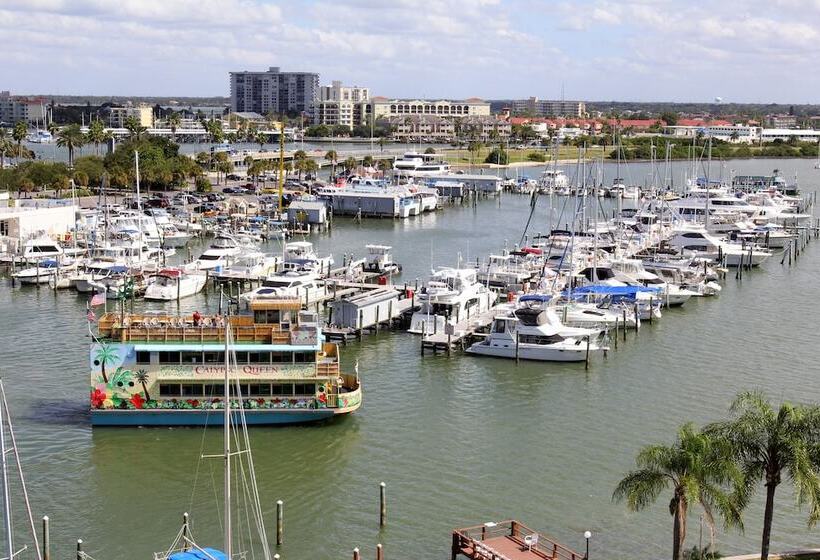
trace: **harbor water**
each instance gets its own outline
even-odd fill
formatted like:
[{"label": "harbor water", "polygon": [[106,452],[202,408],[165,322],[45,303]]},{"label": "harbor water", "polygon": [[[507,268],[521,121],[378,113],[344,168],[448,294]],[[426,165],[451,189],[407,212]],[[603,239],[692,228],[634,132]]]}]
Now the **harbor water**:
[{"label": "harbor water", "polygon": [[[820,241],[813,241],[790,268],[778,255],[737,281],[731,272],[719,297],[694,299],[679,309],[664,310],[662,319],[631,333],[605,358],[596,358],[586,372],[583,364],[522,363],[463,355],[420,356],[419,337],[387,330],[341,348],[343,365],[350,372],[358,361],[364,388],[364,406],[356,414],[321,425],[250,430],[261,499],[272,541],[277,499],[284,500],[285,526],[281,558],[349,558],[354,547],[374,558],[376,543],[383,543],[388,558],[448,558],[451,528],[516,518],[583,553],[583,532],[591,530],[591,557],[667,558],[671,550],[672,522],[667,510],[668,491],[649,510],[636,514],[611,501],[611,493],[642,445],[671,441],[680,423],[720,420],[738,391],[761,388],[775,401],[820,402],[818,377]],[[193,532],[200,544],[220,544],[221,463],[199,455],[221,452],[221,431],[196,429],[92,429],[87,415],[89,344],[85,298],[73,292],[14,286],[6,278],[0,291],[0,362],[35,514],[51,516],[53,556],[70,557],[78,537],[93,558],[147,558],[174,540],[184,512],[190,512]],[[388,243],[405,270],[395,283],[424,281],[432,266],[455,265],[459,256],[470,262],[518,242],[530,210],[527,196],[506,195],[401,221],[336,219],[332,232],[311,237],[320,253],[333,252],[338,264],[345,253],[363,254],[365,243]],[[788,483],[778,490],[772,550],[814,546],[817,533],[806,528],[807,510],[797,510]],[[741,174],[798,173],[803,192],[813,192],[820,174],[807,159],[730,161],[722,167]],[[746,533],[718,531],[717,547],[723,554],[755,552],[759,544],[762,517],[761,489],[745,516]],[[216,310],[219,295],[213,291],[180,302],[184,312]],[[387,483],[388,525],[379,529],[379,482]],[[548,230],[550,216],[542,199],[529,233]],[[698,509],[692,506],[687,546],[698,544]],[[647,164],[630,165],[634,183],[649,172]],[[25,527],[21,511],[15,511],[15,531],[22,537]],[[689,165],[675,163],[676,174],[682,177]],[[606,165],[606,182],[614,179],[614,166]],[[136,303],[139,308],[163,308],[162,304]]]}]

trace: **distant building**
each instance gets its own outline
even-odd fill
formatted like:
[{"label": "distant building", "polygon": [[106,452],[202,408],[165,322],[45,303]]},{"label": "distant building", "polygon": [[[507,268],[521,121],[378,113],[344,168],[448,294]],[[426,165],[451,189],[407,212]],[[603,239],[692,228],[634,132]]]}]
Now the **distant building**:
[{"label": "distant building", "polygon": [[586,112],[585,103],[581,101],[547,100],[541,100],[536,97],[529,97],[531,98],[520,100],[512,100],[510,110],[513,115],[527,115],[544,117],[548,116],[565,117],[583,117]]},{"label": "distant building", "polygon": [[691,138],[699,135],[733,143],[743,143],[750,144],[760,141],[761,128],[756,126],[734,125],[724,121],[714,121],[707,124],[702,122],[698,124],[680,124],[664,127],[664,134],[670,136]]},{"label": "distant building", "polygon": [[800,141],[815,142],[820,141],[820,130],[806,129],[789,129],[765,128],[760,131],[760,138],[761,142],[770,142],[779,139],[783,141],[787,141],[794,138]]},{"label": "distant building", "polygon": [[0,91],[0,124],[12,125],[19,121],[23,121],[29,123],[44,122],[48,114],[47,109],[47,101],[43,98],[31,98],[16,96],[12,96],[9,91]]},{"label": "distant building", "polygon": [[136,118],[140,126],[147,128],[153,127],[154,123],[154,116],[152,107],[141,103],[139,106],[111,107],[109,111],[109,126],[113,128],[124,128],[126,120],[130,117]]},{"label": "distant building", "polygon": [[376,119],[414,115],[433,115],[447,117],[490,116],[490,103],[477,98],[472,98],[465,100],[432,100],[390,99],[383,97],[375,97],[369,102]]},{"label": "distant building", "polygon": [[309,120],[313,121],[319,99],[319,74],[307,72],[281,72],[279,67],[270,67],[267,71],[255,72],[244,71],[230,73],[231,112],[256,112],[262,114],[303,113]]},{"label": "distant building", "polygon": [[370,113],[368,103],[370,96],[368,88],[356,86],[343,86],[340,81],[333,81],[331,86],[322,86],[319,91],[319,100],[315,116],[316,124],[335,125],[343,125],[351,128],[358,125],[363,125],[367,123],[367,117]]},{"label": "distant building", "polygon": [[456,121],[456,119],[430,114],[417,114],[405,116],[395,116],[388,119],[395,138],[427,138],[433,140],[450,140],[460,136],[464,138],[472,138],[486,142],[491,140],[496,136],[502,140],[508,138],[511,132],[511,124],[506,121],[497,119],[491,116],[468,116]]},{"label": "distant building", "polygon": [[768,115],[766,118],[766,123],[769,127],[777,129],[783,129],[794,128],[798,127],[797,116],[788,114],[790,115]]}]

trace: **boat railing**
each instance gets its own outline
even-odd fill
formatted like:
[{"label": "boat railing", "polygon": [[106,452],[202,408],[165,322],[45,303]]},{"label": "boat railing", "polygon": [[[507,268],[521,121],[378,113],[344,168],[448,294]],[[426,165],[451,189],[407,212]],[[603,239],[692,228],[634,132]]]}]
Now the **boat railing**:
[{"label": "boat railing", "polygon": [[[101,337],[108,338],[122,342],[136,341],[147,342],[181,342],[218,343],[225,341],[225,327],[222,318],[204,318],[195,325],[192,319],[175,316],[149,315],[138,315],[130,314],[122,316],[115,313],[108,313],[101,317],[98,324],[98,330]],[[235,341],[241,343],[291,344],[291,331],[282,329],[279,324],[248,324],[245,317],[231,317],[230,321]]]},{"label": "boat railing", "polygon": [[[476,552],[476,544],[499,538],[510,538],[519,543],[522,547],[528,546],[525,542],[525,537],[535,534],[539,536],[536,543],[532,545],[532,553],[546,560],[584,560],[582,555],[560,544],[541,532],[533,530],[518,521],[512,520],[508,520],[495,523],[493,522],[482,525],[454,530],[453,535],[453,550]],[[481,556],[472,556],[477,558]]]}]

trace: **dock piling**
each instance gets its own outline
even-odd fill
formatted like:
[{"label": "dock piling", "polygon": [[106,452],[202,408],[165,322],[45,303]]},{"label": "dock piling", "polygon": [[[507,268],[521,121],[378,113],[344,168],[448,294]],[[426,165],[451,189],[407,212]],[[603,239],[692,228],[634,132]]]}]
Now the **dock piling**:
[{"label": "dock piling", "polygon": [[591,336],[587,335],[586,339],[586,343],[585,364],[585,370],[588,370],[589,368],[590,345],[590,337]]},{"label": "dock piling", "polygon": [[376,560],[384,560],[383,547],[381,543],[378,543],[376,547]]},{"label": "dock piling", "polygon": [[358,548],[354,548],[353,551],[353,560],[360,560],[360,555],[359,550]]},{"label": "dock piling", "polygon": [[83,560],[84,554],[82,551],[82,546],[83,542],[81,538],[77,540],[76,549],[76,559],[79,560]]},{"label": "dock piling", "polygon": [[381,482],[379,486],[380,504],[380,508],[379,523],[380,527],[386,526],[387,509],[386,508],[386,486],[385,482]]},{"label": "dock piling", "polygon": [[277,500],[276,505],[276,542],[277,546],[281,546],[283,543],[283,500]]},{"label": "dock piling", "polygon": [[50,532],[49,517],[45,515],[42,519],[43,527],[43,535],[42,552],[42,556],[43,560],[50,560]]}]

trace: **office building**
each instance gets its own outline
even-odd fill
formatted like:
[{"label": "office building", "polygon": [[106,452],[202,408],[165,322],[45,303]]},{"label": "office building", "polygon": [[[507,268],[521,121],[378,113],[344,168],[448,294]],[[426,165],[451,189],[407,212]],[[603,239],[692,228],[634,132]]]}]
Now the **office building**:
[{"label": "office building", "polygon": [[126,120],[131,117],[135,118],[141,127],[152,128],[154,124],[154,116],[152,107],[145,104],[141,104],[137,106],[115,107],[111,107],[109,111],[109,126],[115,128],[124,128]]},{"label": "office building", "polygon": [[270,67],[267,71],[257,72],[230,72],[231,112],[254,112],[262,114],[303,114],[310,122],[314,119],[319,97],[319,77],[318,73],[300,72],[282,72],[279,67]]},{"label": "office building", "polygon": [[373,97],[370,103],[375,119],[379,119],[399,116],[422,115],[434,115],[446,117],[490,116],[490,103],[477,98],[473,98],[465,100],[428,100],[390,99],[382,97]]},{"label": "office building", "polygon": [[569,101],[541,100],[536,97],[532,97],[522,100],[513,100],[511,103],[511,113],[514,115],[523,115],[544,117],[549,116],[576,117],[584,117],[586,112],[585,103],[581,101]]},{"label": "office building", "polygon": [[47,103],[45,99],[41,98],[30,98],[26,97],[12,96],[9,91],[0,91],[0,123],[8,125],[12,125],[19,121],[30,123],[44,122],[47,114]]}]

